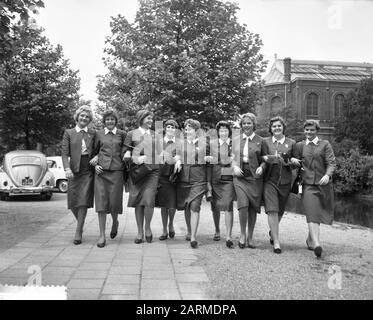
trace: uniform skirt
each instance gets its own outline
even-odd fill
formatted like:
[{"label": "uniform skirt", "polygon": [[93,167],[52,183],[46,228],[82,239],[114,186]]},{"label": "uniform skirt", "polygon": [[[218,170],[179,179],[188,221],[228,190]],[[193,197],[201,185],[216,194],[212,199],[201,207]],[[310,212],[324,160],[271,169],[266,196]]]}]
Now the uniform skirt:
[{"label": "uniform skirt", "polygon": [[159,169],[153,169],[145,178],[141,179],[138,183],[134,184],[130,178],[129,190],[128,207],[132,207],[143,206],[147,207],[154,208],[155,204],[155,199],[157,191],[158,186],[159,174]]},{"label": "uniform skirt", "polygon": [[234,187],[237,199],[237,206],[238,210],[248,207],[253,208],[258,213],[260,213],[260,208],[262,199],[263,185],[263,179],[256,179],[252,177],[240,177],[234,176],[233,181]]},{"label": "uniform skirt", "polygon": [[95,206],[96,212],[102,212],[118,214],[122,214],[123,210],[122,204],[123,200],[123,170],[113,171],[106,170],[100,175],[95,175],[94,189],[95,201]]},{"label": "uniform skirt", "polygon": [[93,208],[94,190],[94,174],[89,165],[89,159],[88,155],[84,155],[81,157],[79,173],[74,173],[73,178],[69,179],[68,184],[67,198],[68,204],[68,209],[75,209],[81,207]]},{"label": "uniform skirt", "polygon": [[264,190],[263,194],[265,209],[266,213],[273,212],[277,212],[281,216],[283,215],[290,192],[291,188],[291,184],[278,185],[272,181],[267,181],[264,185]]},{"label": "uniform skirt", "polygon": [[321,223],[331,225],[333,221],[334,215],[334,193],[333,186],[330,182],[328,185],[309,185],[305,184],[303,185],[302,202],[303,211],[307,219],[307,223]]},{"label": "uniform skirt", "polygon": [[211,204],[214,209],[221,211],[233,211],[233,202],[235,198],[235,192],[234,188],[233,181],[223,181],[225,182],[217,183],[212,182],[212,196],[213,196]]},{"label": "uniform skirt", "polygon": [[158,192],[157,190],[156,202],[155,206],[158,207],[172,208],[176,209],[177,205],[176,196],[176,187],[175,185],[170,183],[169,180],[169,176],[160,176],[159,179]]}]

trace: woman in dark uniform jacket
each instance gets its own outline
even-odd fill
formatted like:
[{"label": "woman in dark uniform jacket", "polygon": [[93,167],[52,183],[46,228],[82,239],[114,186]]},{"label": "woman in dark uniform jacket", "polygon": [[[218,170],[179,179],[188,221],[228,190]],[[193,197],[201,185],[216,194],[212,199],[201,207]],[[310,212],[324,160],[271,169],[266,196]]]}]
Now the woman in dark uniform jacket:
[{"label": "woman in dark uniform jacket", "polygon": [[304,131],[306,139],[296,144],[296,157],[302,161],[302,168],[301,173],[303,189],[302,196],[302,206],[307,219],[309,230],[308,238],[306,240],[307,247],[312,250],[317,257],[321,257],[322,252],[322,248],[320,244],[320,223],[328,224],[332,224],[334,216],[334,192],[331,177],[336,167],[336,163],[334,153],[330,143],[326,140],[322,140],[317,136],[317,132],[321,129],[318,120],[306,120],[304,124]]},{"label": "woman in dark uniform jacket", "polygon": [[[136,222],[138,229],[138,234],[135,240],[136,245],[144,242],[144,226],[145,228],[145,238],[148,243],[152,242],[153,237],[150,225],[153,215],[155,203],[155,198],[157,190],[159,177],[159,161],[157,160],[156,150],[160,150],[156,147],[155,138],[155,133],[151,129],[153,122],[153,113],[147,110],[141,110],[136,113],[137,122],[139,126],[138,128],[129,132],[126,137],[125,142],[126,147],[125,151],[132,149],[132,159],[133,163],[131,166],[133,171],[135,165],[146,165],[151,171],[144,177],[135,183],[130,177],[130,181],[128,207],[135,207]],[[145,227],[144,225],[145,218]]]},{"label": "woman in dark uniform jacket", "polygon": [[[173,224],[173,222],[176,210],[176,184],[170,182],[170,176],[174,173],[175,167],[175,163],[178,159],[176,152],[176,145],[180,143],[179,139],[176,136],[176,131],[179,127],[175,120],[170,119],[165,122],[164,126],[165,134],[159,145],[163,146],[161,155],[163,159],[162,159],[160,167],[159,186],[156,199],[156,206],[161,208],[162,221],[163,227],[163,233],[158,239],[162,241],[165,240],[169,237],[174,239],[175,231]],[[167,229],[167,223],[168,225],[168,232]]]},{"label": "woman in dark uniform jacket", "polygon": [[65,130],[62,142],[62,149],[61,154],[66,176],[68,180],[68,190],[67,195],[68,207],[73,213],[77,221],[77,226],[73,244],[77,245],[82,243],[82,236],[84,224],[88,208],[93,208],[94,188],[93,190],[94,172],[90,167],[89,162],[93,154],[93,148],[95,136],[95,131],[87,127],[93,118],[93,114],[91,108],[87,106],[82,106],[74,113],[74,120],[77,122],[75,128]]},{"label": "woman in dark uniform jacket", "polygon": [[[232,164],[233,164],[234,176],[233,181],[237,199],[237,205],[239,212],[241,234],[238,246],[243,249],[247,243],[248,248],[254,249],[253,234],[256,221],[256,216],[260,209],[262,197],[263,185],[263,174],[265,163],[262,158],[264,154],[264,145],[263,138],[255,134],[256,124],[256,116],[250,112],[242,115],[240,120],[241,132],[239,135],[234,134],[232,145],[234,158]],[[246,236],[246,227],[248,231]]]},{"label": "woman in dark uniform jacket", "polygon": [[233,243],[231,239],[232,235],[233,217],[233,202],[235,198],[235,194],[233,182],[233,170],[231,165],[232,161],[232,139],[231,141],[232,131],[229,122],[225,121],[219,121],[216,126],[216,128],[218,139],[210,141],[210,162],[212,165],[212,176],[211,180],[212,190],[212,194],[211,209],[214,215],[220,216],[223,211],[225,215],[226,237],[226,246],[229,248],[233,248]]},{"label": "woman in dark uniform jacket", "polygon": [[284,213],[286,204],[290,193],[292,180],[292,169],[296,168],[297,161],[294,157],[295,147],[296,142],[284,135],[286,128],[285,120],[278,116],[271,119],[269,123],[269,131],[272,136],[264,139],[265,153],[263,157],[267,165],[265,170],[264,179],[264,191],[263,195],[266,212],[268,216],[268,222],[270,229],[270,241],[273,246],[274,253],[281,254],[281,249],[279,239],[279,224]]},{"label": "woman in dark uniform jacket", "polygon": [[182,166],[179,182],[177,185],[177,210],[184,210],[188,233],[187,232],[186,240],[190,240],[191,247],[195,249],[198,245],[196,237],[199,221],[200,208],[202,199],[207,190],[206,159],[207,150],[206,137],[201,134],[201,126],[198,120],[187,119],[184,124],[186,138],[183,142],[180,154]]},{"label": "woman in dark uniform jacket", "polygon": [[117,234],[118,228],[118,214],[122,214],[123,190],[123,175],[124,165],[122,160],[125,152],[124,143],[126,135],[124,131],[117,129],[118,116],[112,110],[108,110],[103,115],[102,121],[104,125],[104,129],[96,132],[94,149],[94,153],[98,155],[97,159],[97,163],[95,167],[96,172],[94,185],[95,195],[95,208],[98,213],[100,232],[100,237],[97,246],[101,248],[105,246],[106,241],[105,237],[106,215],[110,213],[113,221],[110,236],[113,240]]}]

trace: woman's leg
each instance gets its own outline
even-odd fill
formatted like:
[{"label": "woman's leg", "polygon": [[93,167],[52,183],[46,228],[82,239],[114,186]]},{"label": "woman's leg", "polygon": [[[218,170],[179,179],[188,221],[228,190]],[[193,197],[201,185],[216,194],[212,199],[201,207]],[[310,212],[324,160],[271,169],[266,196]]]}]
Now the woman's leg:
[{"label": "woman's leg", "polygon": [[71,210],[76,220],[78,220],[78,208],[72,208]]},{"label": "woman's leg", "polygon": [[111,238],[115,238],[116,234],[117,235],[119,223],[118,220],[118,214],[116,213],[111,213],[112,219],[112,225],[111,232],[110,234]]},{"label": "woman's leg", "polygon": [[233,219],[233,212],[231,211],[227,211],[223,214],[225,214],[225,218],[226,234],[226,240],[231,240],[232,235]]},{"label": "woman's leg", "polygon": [[274,248],[280,248],[279,235],[279,216],[277,212],[273,211],[269,212],[267,212],[268,223],[270,228],[271,234],[274,244]]},{"label": "woman's leg", "polygon": [[162,223],[163,227],[163,231],[162,236],[167,236],[168,234],[167,228],[168,218],[168,209],[166,207],[162,207],[161,210]]},{"label": "woman's leg", "polygon": [[145,236],[152,236],[151,225],[151,223],[154,211],[154,208],[150,207],[146,207],[144,208],[145,224]]},{"label": "woman's leg", "polygon": [[169,224],[168,225],[169,233],[175,232],[174,226],[173,224],[176,211],[176,209],[172,208],[168,208],[168,209]]},{"label": "woman's leg", "polygon": [[196,241],[196,236],[198,228],[199,223],[200,213],[197,211],[191,211],[191,220],[190,218],[191,224],[191,241]]},{"label": "woman's leg", "polygon": [[106,219],[107,212],[98,212],[99,228],[100,232],[100,236],[98,242],[99,243],[104,243],[106,239],[105,238]]},{"label": "woman's leg", "polygon": [[81,240],[82,238],[83,229],[86,216],[87,212],[87,207],[80,207],[76,209],[76,210],[78,218],[77,221],[77,226],[75,236],[75,240]]},{"label": "woman's leg", "polygon": [[240,243],[244,245],[246,240],[246,228],[248,221],[248,207],[244,207],[244,208],[239,209],[239,213],[240,229]]},{"label": "woman's leg", "polygon": [[311,247],[315,248],[320,246],[320,226],[318,223],[314,223],[310,222],[309,224],[308,222],[309,232],[308,239],[308,243]]},{"label": "woman's leg", "polygon": [[135,209],[135,214],[138,231],[137,239],[143,239],[144,235],[144,206],[137,206]]},{"label": "woman's leg", "polygon": [[184,211],[185,220],[187,228],[187,231],[186,240],[188,240],[188,237],[190,241],[191,233],[191,213],[190,208],[186,208]]},{"label": "woman's leg", "polygon": [[256,222],[257,216],[256,210],[250,207],[248,209],[248,236],[247,240],[249,248],[255,248],[255,246],[253,242],[253,235]]},{"label": "woman's leg", "polygon": [[214,241],[215,239],[219,239],[220,241],[220,211],[218,210],[217,209],[213,203],[212,201],[211,207],[213,218],[215,229]]}]

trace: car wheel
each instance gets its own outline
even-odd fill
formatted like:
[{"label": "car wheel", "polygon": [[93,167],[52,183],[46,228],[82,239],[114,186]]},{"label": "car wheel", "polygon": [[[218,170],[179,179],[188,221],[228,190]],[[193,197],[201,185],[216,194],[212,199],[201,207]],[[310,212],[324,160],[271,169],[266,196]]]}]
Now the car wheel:
[{"label": "car wheel", "polygon": [[47,201],[51,200],[52,196],[52,194],[46,194],[46,196],[45,200],[47,200]]},{"label": "car wheel", "polygon": [[65,193],[67,192],[68,186],[68,181],[66,180],[61,180],[58,182],[58,186],[57,186],[60,192]]}]

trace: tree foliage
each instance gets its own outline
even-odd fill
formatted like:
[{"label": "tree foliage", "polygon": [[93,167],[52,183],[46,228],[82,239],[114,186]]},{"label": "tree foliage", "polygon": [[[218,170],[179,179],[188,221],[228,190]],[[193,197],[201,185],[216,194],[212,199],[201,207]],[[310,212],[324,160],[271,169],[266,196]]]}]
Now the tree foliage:
[{"label": "tree foliage", "polygon": [[197,118],[204,125],[211,125],[222,119],[234,119],[239,113],[253,111],[258,98],[261,85],[260,75],[266,65],[260,52],[262,43],[259,35],[249,32],[246,26],[238,23],[236,15],[238,8],[236,4],[214,0],[140,0],[140,6],[133,24],[120,15],[112,19],[111,24],[112,34],[107,40],[105,63],[109,71],[106,75],[99,77],[98,89],[99,99],[109,107],[120,111],[130,120],[138,109],[150,104],[158,118],[172,117],[181,121],[190,117]]},{"label": "tree foliage", "polygon": [[368,79],[363,79],[358,88],[351,92],[349,94],[344,105],[344,114],[341,119],[337,120],[336,127],[336,132],[337,142],[343,141],[341,139],[347,138],[358,142],[363,151],[373,154],[373,125],[372,127],[373,119],[373,78]]},{"label": "tree foliage", "polygon": [[13,54],[16,48],[19,41],[19,29],[21,25],[28,22],[31,13],[38,13],[38,8],[44,7],[43,1],[35,0],[1,0],[0,3],[0,62]]},{"label": "tree foliage", "polygon": [[61,45],[54,48],[42,34],[42,30],[30,29],[26,27],[20,30],[19,41],[20,50],[9,59],[0,65],[0,133],[3,143],[7,146],[7,150],[18,148],[33,149],[39,142],[46,146],[54,144],[60,140],[64,129],[71,121],[72,111],[80,101],[78,93],[80,82],[76,72],[70,69],[68,60],[64,59]]}]

